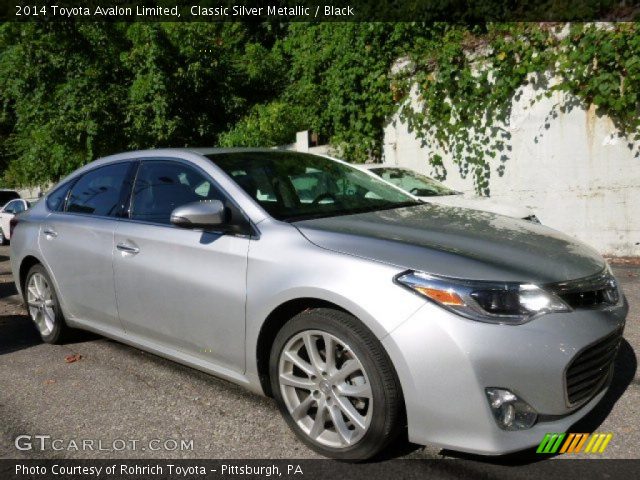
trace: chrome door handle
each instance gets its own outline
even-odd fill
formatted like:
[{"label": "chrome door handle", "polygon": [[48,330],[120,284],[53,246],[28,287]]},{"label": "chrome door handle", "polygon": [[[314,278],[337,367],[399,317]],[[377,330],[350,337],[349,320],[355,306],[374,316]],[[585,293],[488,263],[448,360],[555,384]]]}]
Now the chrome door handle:
[{"label": "chrome door handle", "polygon": [[120,251],[131,254],[135,254],[139,253],[139,248],[137,247],[132,246],[125,243],[120,243],[116,245],[116,248]]},{"label": "chrome door handle", "polygon": [[43,230],[43,234],[48,237],[57,237],[58,235],[58,234],[54,229],[49,227],[45,227]]}]

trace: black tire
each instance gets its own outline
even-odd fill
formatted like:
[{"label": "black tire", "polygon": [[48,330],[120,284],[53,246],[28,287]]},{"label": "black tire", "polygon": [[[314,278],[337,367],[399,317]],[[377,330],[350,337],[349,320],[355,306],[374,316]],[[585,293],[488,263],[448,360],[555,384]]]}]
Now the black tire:
[{"label": "black tire", "polygon": [[[58,344],[63,342],[69,332],[69,328],[66,324],[60,308],[60,306],[56,292],[50,277],[45,268],[40,264],[35,264],[29,271],[25,280],[23,292],[23,299],[26,306],[28,314],[40,336],[44,343]],[[54,318],[53,327],[50,333],[45,335],[41,332],[36,323],[29,308],[27,292],[29,283],[34,274],[39,274],[43,276],[49,287],[52,295]]]},{"label": "black tire", "polygon": [[[404,402],[400,385],[390,359],[379,341],[361,321],[345,312],[326,308],[320,308],[305,311],[297,315],[284,325],[277,335],[271,349],[269,366],[271,387],[274,397],[283,416],[292,430],[305,444],[315,451],[327,457],[349,461],[360,461],[370,459],[380,452],[402,432],[405,426]],[[279,365],[281,353],[291,338],[307,330],[317,330],[328,333],[346,343],[365,369],[371,387],[373,406],[373,411],[368,429],[360,439],[352,445],[339,448],[333,448],[315,441],[298,425],[289,412],[281,391],[279,379]]]}]

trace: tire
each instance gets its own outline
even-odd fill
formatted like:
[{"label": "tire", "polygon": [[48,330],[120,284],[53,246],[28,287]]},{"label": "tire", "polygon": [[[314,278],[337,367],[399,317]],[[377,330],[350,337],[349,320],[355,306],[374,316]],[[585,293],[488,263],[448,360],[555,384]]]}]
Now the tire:
[{"label": "tire", "polygon": [[[383,450],[404,428],[404,404],[400,386],[390,360],[379,341],[359,320],[345,312],[331,309],[319,308],[300,313],[283,326],[277,335],[271,349],[269,369],[272,392],[282,414],[290,427],[305,444],[320,454],[335,459],[353,461],[369,459]],[[327,361],[327,347],[335,353]],[[315,351],[311,356],[307,344]],[[354,372],[345,377],[348,371]]]},{"label": "tire", "polygon": [[35,264],[29,271],[26,278],[24,291],[23,292],[24,300],[29,316],[41,337],[43,342],[53,344],[61,343],[69,329],[64,320],[56,293],[49,275],[44,267],[40,264]]},{"label": "tire", "polygon": [[8,243],[8,241],[6,237],[2,228],[0,228],[0,245],[7,245]]}]

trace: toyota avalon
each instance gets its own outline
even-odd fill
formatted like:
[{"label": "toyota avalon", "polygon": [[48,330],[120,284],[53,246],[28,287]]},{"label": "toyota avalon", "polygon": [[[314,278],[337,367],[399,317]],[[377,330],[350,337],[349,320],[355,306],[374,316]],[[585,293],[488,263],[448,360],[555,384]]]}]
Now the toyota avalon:
[{"label": "toyota avalon", "polygon": [[342,459],[368,459],[405,433],[412,442],[489,455],[502,454],[534,446],[549,431],[564,431],[601,401],[609,383],[629,306],[606,262],[596,251],[561,233],[531,222],[476,210],[423,203],[372,174],[326,157],[276,150],[165,149],[124,153],[91,162],[61,181],[40,203],[12,220],[11,263],[16,284],[44,342],[61,342],[69,327],[89,330],[213,374],[275,399],[288,425],[303,442],[325,456]]}]

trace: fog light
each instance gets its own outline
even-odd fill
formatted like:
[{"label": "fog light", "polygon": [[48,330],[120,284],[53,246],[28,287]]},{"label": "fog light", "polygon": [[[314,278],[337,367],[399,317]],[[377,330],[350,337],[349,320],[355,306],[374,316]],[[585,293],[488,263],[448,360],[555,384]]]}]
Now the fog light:
[{"label": "fog light", "polygon": [[486,389],[486,393],[491,410],[499,427],[504,430],[522,430],[531,428],[535,423],[537,419],[537,412],[529,405],[524,401],[508,390],[499,388],[492,387]]}]

